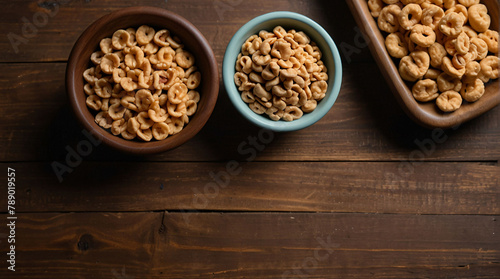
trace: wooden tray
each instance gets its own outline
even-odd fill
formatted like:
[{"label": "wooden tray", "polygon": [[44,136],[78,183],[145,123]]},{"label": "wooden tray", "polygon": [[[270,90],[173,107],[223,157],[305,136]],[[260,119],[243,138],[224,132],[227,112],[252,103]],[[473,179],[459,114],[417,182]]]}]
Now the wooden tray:
[{"label": "wooden tray", "polygon": [[[376,21],[371,15],[367,4],[367,0],[346,0],[357,23],[362,31],[370,41],[369,47],[372,54],[398,102],[404,110],[414,121],[427,128],[447,128],[455,126],[479,116],[480,115],[500,104],[500,79],[490,81],[486,86],[486,91],[483,97],[475,103],[470,103],[464,102],[459,110],[451,113],[444,113],[439,110],[434,102],[424,103],[420,103],[415,100],[412,95],[411,90],[399,75],[397,67],[387,52],[385,46],[385,41],[380,30],[378,28]],[[492,22],[490,29],[499,30],[499,4],[497,0],[491,0],[487,1],[480,1],[488,7]]]}]

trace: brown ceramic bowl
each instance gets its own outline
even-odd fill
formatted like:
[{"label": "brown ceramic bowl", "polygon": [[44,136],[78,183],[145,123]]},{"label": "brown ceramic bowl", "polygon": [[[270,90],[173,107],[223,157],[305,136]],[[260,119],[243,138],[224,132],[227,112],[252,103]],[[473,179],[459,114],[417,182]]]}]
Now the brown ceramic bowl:
[{"label": "brown ceramic bowl", "polygon": [[[393,61],[386,50],[384,37],[378,28],[376,20],[371,15],[366,0],[346,0],[351,10],[358,25],[362,31],[370,40],[369,48],[381,71],[397,100],[406,113],[416,122],[425,127],[432,128],[447,128],[455,126],[472,119],[486,112],[500,104],[500,80],[498,79],[489,82],[486,87],[486,91],[482,98],[473,103],[468,103],[464,101],[460,109],[452,113],[445,113],[440,111],[435,104],[435,102],[421,103],[415,100],[407,83],[400,77],[397,66]],[[487,6],[492,20],[490,28],[499,31],[499,4],[497,0],[480,1]]]},{"label": "brown ceramic bowl", "polygon": [[[124,152],[141,155],[163,152],[177,147],[189,140],[199,132],[208,120],[215,106],[219,88],[219,73],[215,56],[208,42],[199,30],[187,20],[176,14],[160,8],[152,7],[131,7],[116,11],[104,16],[93,23],[85,30],[75,44],[71,52],[66,70],[66,87],[71,105],[78,119],[86,129],[90,131],[104,143],[111,147]],[[98,49],[100,40],[106,37],[111,37],[115,30],[131,27],[137,28],[142,25],[148,25],[155,28],[155,30],[166,29],[180,38],[186,49],[193,53],[196,59],[195,63],[202,76],[202,82],[198,88],[201,98],[198,104],[197,112],[191,117],[190,121],[180,133],[171,136],[161,141],[142,142],[137,140],[130,141],[114,135],[97,125],[94,121],[94,115],[86,106],[86,96],[83,90],[84,84],[83,73],[90,65],[90,55]]]}]

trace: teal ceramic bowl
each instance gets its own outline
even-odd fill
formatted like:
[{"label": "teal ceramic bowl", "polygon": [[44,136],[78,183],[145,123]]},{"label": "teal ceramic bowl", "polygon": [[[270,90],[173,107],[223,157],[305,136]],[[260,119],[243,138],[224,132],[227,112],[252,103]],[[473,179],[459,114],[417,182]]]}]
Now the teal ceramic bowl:
[{"label": "teal ceramic bowl", "polygon": [[[241,114],[252,123],[262,128],[278,132],[296,131],[307,127],[315,123],[328,113],[334,104],[338,96],[341,87],[342,75],[342,66],[340,56],[337,48],[334,42],[328,33],[317,23],[305,16],[292,12],[280,11],[262,15],[253,19],[240,28],[231,39],[226,50],[223,61],[223,80],[226,91],[232,103]],[[325,98],[320,101],[316,109],[310,113],[306,113],[299,119],[289,122],[281,120],[277,121],[270,120],[266,114],[259,115],[252,111],[246,103],[242,101],[241,96],[234,82],[235,68],[238,54],[241,52],[241,47],[248,37],[262,30],[272,31],[278,25],[283,27],[287,30],[293,29],[305,32],[319,47],[323,54],[322,59],[328,70],[329,79],[328,82],[328,87]]]}]

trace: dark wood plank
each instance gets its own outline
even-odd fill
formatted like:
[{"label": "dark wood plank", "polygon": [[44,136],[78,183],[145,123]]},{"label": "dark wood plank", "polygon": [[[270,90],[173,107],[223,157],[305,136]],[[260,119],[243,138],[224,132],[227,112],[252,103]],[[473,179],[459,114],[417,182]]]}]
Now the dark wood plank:
[{"label": "dark wood plank", "polygon": [[[222,60],[222,56],[231,37],[243,24],[255,17],[268,12],[283,10],[298,12],[310,17],[322,25],[332,35],[347,62],[372,60],[365,43],[359,36],[359,31],[344,1],[329,1],[323,0],[307,1],[285,0],[256,2],[239,0],[213,0],[209,1],[193,0],[171,0],[167,1],[159,0],[133,1],[91,1],[57,0],[38,1],[32,0],[21,0],[3,3],[0,19],[0,33],[7,35],[11,33],[12,40],[7,36],[2,36],[0,40],[0,47],[3,51],[0,55],[0,62],[65,61],[68,57],[73,44],[86,27],[100,17],[118,9],[135,5],[147,5],[167,9],[179,14],[192,22],[206,36],[218,58],[220,64]],[[32,26],[34,31],[23,26]],[[331,17],[334,10],[335,16]],[[14,41],[14,47],[10,40]]]},{"label": "dark wood plank", "polygon": [[[345,65],[342,90],[336,104],[324,118],[313,126],[298,132],[275,134],[273,139],[255,159],[263,161],[290,160],[298,161],[363,160],[420,160],[497,161],[500,157],[500,109],[496,108],[484,115],[456,129],[447,130],[441,135],[420,127],[409,119],[398,106],[374,64],[359,64]],[[0,71],[5,74],[0,77],[0,109],[3,113],[0,122],[3,131],[0,135],[0,161],[22,161],[59,160],[64,158],[68,152],[66,147],[75,148],[79,142],[86,139],[71,112],[64,89],[65,63],[0,64]],[[101,145],[87,158],[94,160],[141,160],[164,161],[209,161],[246,160],[251,155],[249,137],[258,137],[260,131],[240,116],[229,101],[225,91],[221,90],[216,108],[211,118],[199,135],[178,149],[162,154],[145,158],[135,158],[117,153]],[[426,156],[416,156],[415,152],[424,149]]]},{"label": "dark wood plank", "polygon": [[500,241],[498,216],[464,216],[349,214],[271,214],[267,213],[251,214],[232,213],[228,214],[164,213],[102,213],[18,214],[16,229],[16,273],[2,267],[0,274],[2,278],[214,278],[439,278],[499,278]]},{"label": "dark wood plank", "polygon": [[[16,169],[18,212],[112,211],[154,211],[158,210],[237,211],[361,212],[374,213],[443,214],[500,214],[500,169],[498,164],[468,163],[425,163],[421,164],[352,162],[348,163],[309,162],[270,162],[238,163],[234,161],[221,163],[155,163],[85,162],[72,168],[72,173],[64,173],[61,184],[50,163],[0,163],[2,169],[9,167]],[[0,195],[0,204],[7,204],[7,195]],[[7,192],[7,185],[0,185],[0,192]]]}]

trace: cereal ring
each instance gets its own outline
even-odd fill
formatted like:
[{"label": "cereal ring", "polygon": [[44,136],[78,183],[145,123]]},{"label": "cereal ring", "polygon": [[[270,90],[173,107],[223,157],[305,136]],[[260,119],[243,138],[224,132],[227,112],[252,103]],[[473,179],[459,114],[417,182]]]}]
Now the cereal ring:
[{"label": "cereal ring", "polygon": [[496,54],[498,54],[499,44],[499,33],[496,31],[492,30],[488,30],[478,35],[479,38],[485,41],[488,46],[488,50],[493,53]]},{"label": "cereal ring", "polygon": [[95,95],[91,95],[86,98],[86,103],[88,107],[93,109],[94,110],[98,111],[101,109],[102,103],[101,99],[99,96]]},{"label": "cereal ring", "polygon": [[102,102],[101,111],[108,112],[109,108],[109,103],[110,99],[109,98],[106,98],[101,100]]},{"label": "cereal ring", "polygon": [[138,88],[138,84],[129,77],[124,77],[126,78],[121,78],[120,83],[120,84],[125,91],[133,91]]},{"label": "cereal ring", "polygon": [[104,55],[104,56],[101,60],[100,65],[102,72],[106,73],[107,74],[112,74],[114,70],[114,69],[118,68],[118,67],[120,63],[119,57],[116,54],[112,53],[108,53]]},{"label": "cereal ring", "polygon": [[309,100],[301,107],[304,113],[309,113],[315,110],[317,106],[317,101],[315,100]]},{"label": "cereal ring", "polygon": [[168,91],[168,100],[171,104],[175,104],[176,105],[182,103],[187,96],[188,91],[188,87],[183,83],[175,83]]},{"label": "cereal ring", "polygon": [[272,80],[276,77],[278,76],[280,69],[279,65],[275,62],[270,62],[264,69],[262,72],[262,75],[263,79],[268,80]]},{"label": "cereal ring", "polygon": [[383,2],[389,5],[398,3],[400,1],[398,0],[383,0]]},{"label": "cereal ring", "polygon": [[138,111],[138,109],[135,103],[135,95],[133,96],[126,96],[122,97],[120,102],[122,106],[123,106],[128,109],[134,111]]},{"label": "cereal ring", "polygon": [[186,104],[187,103],[183,102],[178,104],[173,104],[168,101],[167,104],[167,110],[169,115],[173,117],[182,117],[182,115],[186,114],[187,111]]},{"label": "cereal ring", "polygon": [[197,108],[197,104],[196,102],[192,100],[188,100],[186,103],[186,114],[187,116],[191,116],[196,112]]},{"label": "cereal ring", "polygon": [[444,0],[443,2],[444,8],[449,9],[453,7],[457,4],[457,1],[455,0]]},{"label": "cereal ring", "polygon": [[434,5],[432,5],[427,8],[424,9],[422,13],[421,23],[426,26],[428,26],[433,29],[431,30],[436,30],[439,23],[445,13],[444,13],[443,9],[438,6]]},{"label": "cereal ring", "polygon": [[268,110],[265,107],[258,102],[254,102],[254,103],[249,104],[250,109],[254,112],[258,114],[263,114]]},{"label": "cereal ring", "polygon": [[401,58],[407,55],[408,53],[408,49],[402,34],[398,32],[394,33],[392,33],[387,36],[385,42],[386,47],[390,55],[395,58]]},{"label": "cereal ring", "polygon": [[310,44],[311,40],[310,39],[303,31],[299,31],[294,34],[294,40],[299,43],[299,44],[304,45]]},{"label": "cereal ring", "polygon": [[126,73],[123,69],[119,68],[114,68],[113,71],[112,75],[113,77],[113,81],[119,85],[122,78],[126,77]]},{"label": "cereal ring", "polygon": [[290,68],[288,69],[286,69],[280,70],[280,78],[283,80],[289,79],[293,79],[293,78],[297,77],[298,73],[296,69]]},{"label": "cereal ring", "polygon": [[275,107],[271,107],[267,109],[265,113],[268,115],[271,120],[276,121],[280,120],[283,116],[284,115],[284,111],[279,109]]},{"label": "cereal ring", "polygon": [[422,15],[423,12],[421,7],[417,4],[412,3],[405,6],[401,11],[398,16],[399,25],[403,28],[403,29],[408,30],[412,29],[413,26],[420,22]]},{"label": "cereal ring", "polygon": [[90,58],[92,62],[96,65],[99,65],[103,56],[106,54],[101,51],[96,51],[91,54],[91,58]]},{"label": "cereal ring", "polygon": [[108,129],[112,127],[113,120],[109,115],[107,112],[101,111],[95,117],[95,123],[104,128],[104,129]]},{"label": "cereal ring", "polygon": [[423,79],[425,80],[420,80],[413,86],[412,91],[413,97],[418,101],[423,102],[427,102],[435,99],[439,96],[437,83],[433,80],[429,79]]},{"label": "cereal ring", "polygon": [[384,5],[382,1],[383,0],[368,0],[368,6],[372,16],[374,17],[378,17]]},{"label": "cereal ring", "polygon": [[136,46],[135,46],[130,49],[129,53],[125,55],[125,60],[124,60],[126,67],[127,65],[130,69],[134,69],[136,68],[142,64],[144,59],[144,53],[140,47]]},{"label": "cereal ring", "polygon": [[453,56],[452,61],[453,66],[457,69],[460,69],[465,68],[466,64],[472,61],[471,56],[472,58],[472,54],[468,53],[465,55],[461,55],[457,53],[457,54]]},{"label": "cereal ring", "polygon": [[249,91],[244,91],[241,93],[241,97],[244,102],[248,104],[255,102],[255,96]]},{"label": "cereal ring", "polygon": [[499,74],[500,58],[495,56],[487,56],[487,57],[480,61],[481,71],[487,78],[491,79],[495,79],[499,78]]},{"label": "cereal ring", "polygon": [[111,98],[112,88],[111,86],[106,78],[101,78],[95,82],[94,90],[97,95],[102,98]]},{"label": "cereal ring", "polygon": [[287,33],[287,31],[281,26],[277,26],[273,29],[273,33],[274,33],[276,37],[281,38],[283,38]]},{"label": "cereal ring", "polygon": [[462,77],[465,73],[465,67],[459,69],[455,67],[455,66],[452,62],[452,60],[448,57],[444,57],[443,60],[443,64],[442,62],[441,68],[443,71],[444,72],[451,76],[456,78],[461,79]]},{"label": "cereal ring", "polygon": [[433,31],[431,27],[419,24],[415,24],[411,29],[411,32],[410,39],[416,44],[422,47],[429,47],[433,44],[434,44],[436,39],[436,35],[434,31]]},{"label": "cereal ring", "polygon": [[195,58],[194,57],[190,52],[186,51],[180,51],[176,53],[175,58],[177,65],[183,68],[187,69],[193,66],[195,62]]},{"label": "cereal ring", "polygon": [[201,81],[201,73],[198,71],[188,76],[186,83],[187,84],[187,88],[193,90],[191,89],[195,89],[200,85]]},{"label": "cereal ring", "polygon": [[283,119],[288,122],[287,117],[288,119],[287,115],[290,115],[292,118],[292,120],[296,120],[301,118],[303,115],[303,111],[296,106],[287,106],[284,111]]},{"label": "cereal ring", "polygon": [[126,130],[127,126],[127,121],[126,123],[125,119],[122,118],[114,121],[113,122],[111,128],[111,133],[114,135],[119,135]]},{"label": "cereal ring", "polygon": [[193,90],[190,90],[187,95],[188,95],[189,100],[192,100],[196,102],[197,104],[200,100],[200,95],[197,91]]},{"label": "cereal ring", "polygon": [[458,4],[453,7],[449,9],[445,12],[445,15],[451,13],[457,13],[463,17],[464,19],[464,25],[468,20],[468,11],[466,7],[460,4]]},{"label": "cereal ring", "polygon": [[170,32],[165,29],[163,29],[156,32],[153,38],[154,43],[157,45],[162,47],[171,45],[167,42],[167,38],[170,36]]},{"label": "cereal ring", "polygon": [[157,52],[159,49],[158,45],[152,42],[149,43],[140,47],[146,55],[151,55],[157,53]]},{"label": "cereal ring", "polygon": [[147,111],[152,103],[153,103],[154,99],[149,89],[141,89],[136,92],[135,97],[135,104],[137,107],[138,111]]},{"label": "cereal ring", "polygon": [[136,37],[136,41],[141,45],[145,45],[152,41],[154,37],[155,33],[155,30],[151,27],[145,25],[141,25],[137,30],[135,35]]},{"label": "cereal ring", "polygon": [[430,64],[430,59],[429,54],[423,51],[416,51],[407,56],[403,57],[400,62],[399,68],[399,72],[402,78],[408,81],[415,81],[420,78],[424,76],[428,69]]},{"label": "cereal ring", "polygon": [[128,43],[127,41],[127,46],[130,47],[137,45],[136,38],[136,32],[134,28],[127,28],[126,30],[130,35]]},{"label": "cereal ring", "polygon": [[247,56],[242,56],[239,60],[238,58],[237,65],[241,65],[241,69],[237,71],[242,71],[246,74],[248,74],[252,72],[252,66],[253,62],[251,57]]},{"label": "cereal ring", "polygon": [[143,129],[144,130],[149,128],[155,123],[149,116],[148,112],[147,111],[143,111],[139,113],[138,113],[136,117],[137,122],[141,125],[140,126],[139,129]]},{"label": "cereal ring", "polygon": [[390,5],[383,8],[377,20],[377,23],[380,30],[390,33],[393,33],[399,30],[399,22],[398,17],[401,12],[401,8],[397,5]]},{"label": "cereal ring", "polygon": [[157,140],[162,140],[168,137],[170,133],[170,129],[168,125],[165,123],[155,123],[152,127],[152,136]]},{"label": "cereal ring", "polygon": [[434,43],[429,47],[428,52],[430,56],[430,62],[433,67],[438,68],[439,68],[442,63],[442,59],[447,55],[447,51],[445,49],[442,45],[438,43]]},{"label": "cereal ring", "polygon": [[88,83],[84,85],[84,91],[87,95],[91,95],[95,94],[95,92],[94,88],[90,83],[89,85]]},{"label": "cereal ring", "polygon": [[110,117],[114,120],[118,120],[123,118],[125,111],[125,107],[121,106],[121,103],[118,103],[111,105],[108,110],[108,113]]},{"label": "cereal ring", "polygon": [[96,72],[94,67],[93,67],[86,69],[83,74],[83,76],[86,82],[91,85],[94,85],[98,78],[95,74],[95,72]]},{"label": "cereal ring", "polygon": [[272,94],[265,89],[260,83],[256,83],[258,84],[253,88],[253,96],[260,99],[265,102],[267,102],[271,100],[272,98]]},{"label": "cereal ring", "polygon": [[488,10],[486,6],[482,4],[477,4],[470,6],[468,11],[469,13],[469,22],[472,28],[478,32],[484,32],[488,30],[490,26],[491,22],[491,18],[488,13]]},{"label": "cereal ring", "polygon": [[318,101],[324,98],[328,88],[328,84],[324,81],[317,81],[311,84],[311,91],[314,99]]},{"label": "cereal ring", "polygon": [[101,40],[99,45],[100,45],[101,52],[105,53],[103,54],[111,53],[113,51],[112,44],[112,39],[110,38],[105,38]]},{"label": "cereal ring", "polygon": [[175,50],[170,47],[171,46],[165,46],[167,47],[163,47],[157,52],[156,56],[159,62],[160,63],[164,63],[167,69],[171,67],[171,65],[175,58],[176,54]]},{"label": "cereal ring", "polygon": [[477,77],[477,78],[482,80],[485,84],[489,82],[490,80],[490,78],[485,75],[483,71],[480,71]]},{"label": "cereal ring", "polygon": [[465,20],[463,16],[457,13],[451,12],[453,13],[445,14],[441,20],[438,25],[438,29],[444,34],[447,36],[455,36],[459,35],[465,22]]},{"label": "cereal ring", "polygon": [[479,4],[480,0],[458,0],[458,2],[462,5],[466,7],[469,7],[476,4]]},{"label": "cereal ring", "polygon": [[289,60],[292,55],[292,48],[291,44],[284,40],[280,39],[274,43],[270,53],[274,57],[279,58],[277,59]]},{"label": "cereal ring", "polygon": [[447,91],[442,93],[441,93],[437,99],[436,98],[436,103],[439,109],[440,109],[444,112],[451,112],[455,111],[459,109],[462,103],[462,98],[458,92],[452,91]]},{"label": "cereal ring", "polygon": [[429,79],[436,80],[438,77],[442,72],[442,71],[435,69],[431,68],[430,67],[424,76],[425,79]]},{"label": "cereal ring", "polygon": [[464,32],[461,32],[459,36],[457,38],[455,42],[455,50],[456,50],[458,54],[464,55],[468,53],[469,52],[470,42],[469,36]]},{"label": "cereal ring", "polygon": [[147,129],[143,130],[144,129],[140,129],[138,130],[137,131],[137,137],[138,137],[144,141],[149,142],[153,138],[151,129]]},{"label": "cereal ring", "polygon": [[147,113],[150,119],[154,121],[155,123],[164,122],[168,117],[166,110],[160,107],[159,101],[160,100],[156,101],[152,104]]},{"label": "cereal ring", "polygon": [[131,133],[127,131],[129,130],[125,129],[121,134],[121,135],[124,139],[131,140],[135,138],[137,134],[138,133]]},{"label": "cereal ring", "polygon": [[124,49],[127,45],[127,43],[130,39],[130,32],[129,34],[126,30],[120,29],[113,33],[112,40],[112,47],[117,50],[119,50]]},{"label": "cereal ring", "polygon": [[485,89],[484,82],[477,78],[473,81],[464,83],[460,92],[462,98],[469,102],[474,102],[478,100],[484,95]]},{"label": "cereal ring", "polygon": [[167,39],[167,41],[171,47],[175,49],[181,48],[185,47],[181,44],[181,42],[179,38],[175,36],[176,37],[169,36]]},{"label": "cereal ring", "polygon": [[477,78],[481,70],[481,66],[480,66],[479,62],[475,61],[470,61],[468,64],[467,62],[465,76],[469,79],[473,79]]},{"label": "cereal ring", "polygon": [[474,29],[473,29],[468,25],[464,25],[462,29],[462,32],[465,32],[469,38],[470,39],[471,39],[478,36],[478,35]]},{"label": "cereal ring", "polygon": [[478,38],[474,38],[470,39],[470,50],[471,48],[473,53],[474,51],[476,55],[476,58],[473,60],[481,60],[485,58],[487,56],[488,52],[488,47],[487,43],[483,40],[477,37]]},{"label": "cereal ring", "polygon": [[451,76],[445,73],[443,73],[438,76],[437,81],[438,88],[440,92],[450,91],[450,90],[454,91],[459,92],[462,87],[462,83],[460,79]]},{"label": "cereal ring", "polygon": [[[265,66],[269,64],[271,61],[271,55],[262,55],[259,49],[258,51],[254,52],[252,56],[252,61],[256,64],[261,66]],[[272,54],[272,51],[271,52]]]}]

